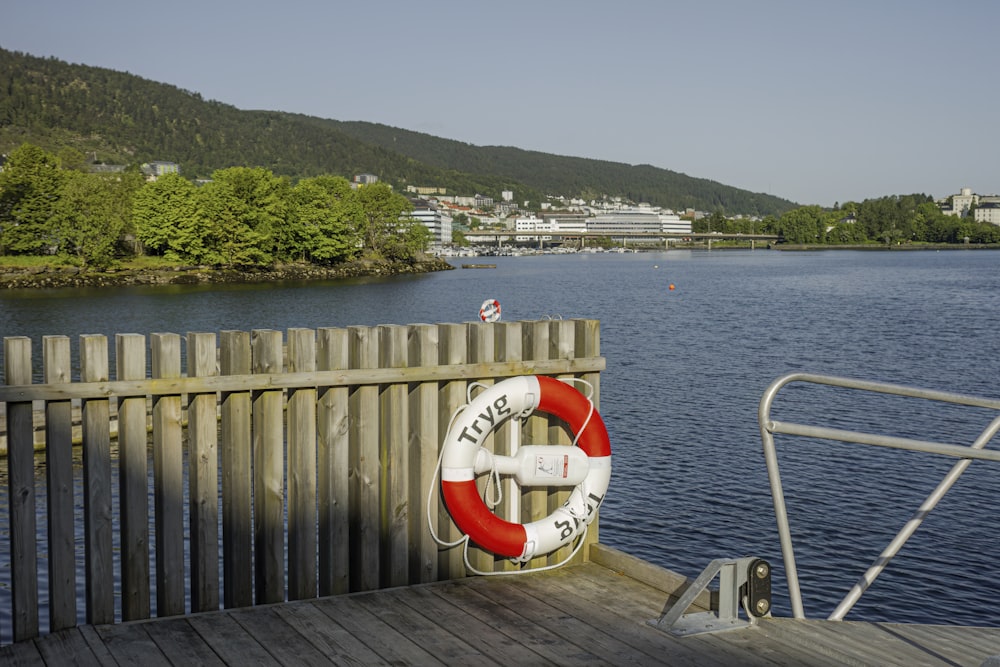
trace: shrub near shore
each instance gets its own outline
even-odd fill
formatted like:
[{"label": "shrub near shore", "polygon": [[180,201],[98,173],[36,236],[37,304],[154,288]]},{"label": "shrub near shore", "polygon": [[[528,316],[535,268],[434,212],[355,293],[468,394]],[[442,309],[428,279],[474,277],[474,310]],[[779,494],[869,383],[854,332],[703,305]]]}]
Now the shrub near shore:
[{"label": "shrub near shore", "polygon": [[203,266],[129,266],[101,271],[85,270],[71,266],[33,265],[6,265],[0,260],[0,288],[8,289],[31,288],[102,287],[140,285],[216,284],[227,283],[255,283],[285,281],[328,280],[370,276],[384,276],[450,270],[454,267],[438,257],[423,257],[408,261],[374,260],[358,260],[327,267],[301,263],[263,267],[237,268],[219,268]]}]

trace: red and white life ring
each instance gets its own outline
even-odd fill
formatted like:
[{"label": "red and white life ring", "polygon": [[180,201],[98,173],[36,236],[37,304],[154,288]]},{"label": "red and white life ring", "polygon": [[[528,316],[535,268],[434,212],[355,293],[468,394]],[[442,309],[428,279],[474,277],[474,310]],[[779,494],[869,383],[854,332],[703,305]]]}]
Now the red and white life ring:
[{"label": "red and white life ring", "polygon": [[[455,419],[443,443],[441,481],[444,501],[456,525],[476,544],[487,551],[524,562],[569,544],[591,523],[606,494],[611,474],[611,448],[605,425],[589,399],[567,383],[546,376],[520,376],[505,380],[485,389]],[[495,515],[480,497],[475,483],[476,461],[483,443],[489,434],[508,418],[529,413],[535,410],[556,416],[567,422],[576,439],[577,447],[563,447],[560,461],[579,458],[569,455],[577,448],[585,454],[583,478],[573,489],[568,500],[544,519],[524,524],[507,521]],[[555,444],[532,448],[540,452],[556,448]]]},{"label": "red and white life ring", "polygon": [[483,302],[479,311],[480,319],[485,322],[491,323],[499,321],[501,317],[501,307],[499,301],[495,299],[488,299]]}]

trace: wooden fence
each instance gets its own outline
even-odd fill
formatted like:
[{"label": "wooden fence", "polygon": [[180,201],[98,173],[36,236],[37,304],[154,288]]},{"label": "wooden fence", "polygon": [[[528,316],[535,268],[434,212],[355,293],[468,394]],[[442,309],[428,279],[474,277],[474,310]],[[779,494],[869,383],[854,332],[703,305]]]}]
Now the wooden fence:
[{"label": "wooden fence", "polygon": [[[78,380],[67,336],[42,338],[42,384],[33,382],[32,340],[21,336],[4,338],[4,383],[0,388],[8,445],[9,531],[13,640],[18,641],[39,635],[39,562],[47,563],[49,631],[76,626],[83,597],[86,623],[105,623],[299,599],[460,577],[467,573],[460,549],[443,550],[432,538],[430,525],[444,541],[459,538],[434,484],[440,446],[454,412],[465,404],[471,383],[490,384],[505,377],[528,374],[583,378],[593,386],[595,405],[599,405],[599,322],[592,320],[544,321],[303,329],[265,330],[177,334],[117,334],[114,338],[115,379],[111,379],[107,336],[80,336]],[[518,506],[521,522],[541,519],[565,501],[567,490],[526,489],[519,494],[508,479],[499,515]],[[505,423],[488,446],[503,454],[513,428],[523,443],[571,442],[559,419],[536,414],[521,425]],[[510,562],[473,548],[469,562],[483,572],[514,568]],[[45,462],[46,511],[40,516],[35,492],[36,456]],[[74,540],[83,533],[83,582],[77,582]],[[74,427],[82,440],[82,471],[73,468]],[[528,563],[532,567],[560,561],[570,553],[567,548]],[[596,520],[586,540],[597,541]]]}]

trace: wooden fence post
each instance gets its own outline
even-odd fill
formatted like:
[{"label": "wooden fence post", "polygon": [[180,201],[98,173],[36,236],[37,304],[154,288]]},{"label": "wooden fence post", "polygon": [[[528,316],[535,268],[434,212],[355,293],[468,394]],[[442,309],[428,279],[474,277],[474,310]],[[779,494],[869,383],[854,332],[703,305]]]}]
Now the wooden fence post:
[{"label": "wooden fence post", "polygon": [[[219,605],[218,480],[218,417],[216,392],[207,392],[188,395],[188,459],[191,608],[193,612],[217,610]],[[212,333],[187,333],[187,364],[189,377],[207,377],[217,375],[216,336]]]},{"label": "wooden fence post", "polygon": [[[224,606],[228,608],[249,606],[253,604],[253,556],[252,483],[251,391],[228,391],[221,394],[221,439],[223,544]],[[248,332],[230,330],[221,332],[219,362],[221,375],[249,375],[251,371],[251,353],[250,336]]]},{"label": "wooden fence post", "polygon": [[[574,321],[576,342],[575,347],[576,355],[585,357],[598,356],[600,352],[600,321],[580,319]],[[599,510],[589,526],[584,546],[577,558],[581,561],[589,561],[590,545],[599,543]],[[595,410],[599,411],[600,405],[600,372],[591,372],[583,375],[582,379],[589,383],[592,390],[591,399],[594,405]]]},{"label": "wooden fence post", "polygon": [[[7,403],[8,441],[8,497],[10,517],[11,571],[14,640],[18,641],[38,636],[39,632],[36,526],[36,507],[33,456],[33,407],[30,401]],[[4,359],[5,383],[12,385],[32,384],[31,340],[27,337],[11,337],[5,339]]]},{"label": "wooden fence post", "polygon": [[[461,364],[467,362],[466,326],[462,324],[441,324],[439,328],[439,364]],[[453,413],[467,403],[467,382],[463,380],[453,380],[442,383],[438,414],[442,441],[447,433]],[[456,579],[466,576],[462,546],[448,549],[444,557],[439,558],[439,579]],[[453,521],[444,503],[440,501],[437,519],[439,536],[444,542],[453,543],[463,536]]]},{"label": "wooden fence post", "polygon": [[[145,395],[119,398],[118,410],[119,484],[122,599],[122,619],[127,621],[150,618],[149,512],[148,502],[147,403]],[[120,380],[146,379],[146,338],[138,334],[117,334],[115,338],[116,352],[116,377]]]},{"label": "wooden fence post", "polygon": [[[427,504],[430,493],[431,516],[438,516],[439,489],[435,486],[437,461],[443,435],[439,429],[438,382],[419,382],[410,385],[409,483],[410,527],[410,583],[424,583],[436,580],[438,565],[438,547],[431,534]],[[417,324],[409,326],[409,363],[410,367],[431,366],[438,364],[438,327],[428,324]],[[437,530],[436,521],[432,529]]]},{"label": "wooden fence post", "polygon": [[[107,398],[85,399],[82,404],[85,547],[87,622],[95,624],[114,622],[113,553],[109,402]],[[83,335],[80,341],[81,382],[100,382],[109,380],[108,347],[107,338],[102,335]]]},{"label": "wooden fence post", "polygon": [[[409,451],[407,442],[409,415],[406,383],[393,383],[380,389],[380,418],[381,514],[382,573],[380,580],[383,587],[399,586],[409,584],[409,539],[408,526],[412,513],[409,503],[408,482]],[[407,364],[406,328],[398,325],[378,326],[379,368],[405,368]]]},{"label": "wooden fence post", "polygon": [[[518,362],[522,360],[523,332],[521,322],[499,322],[494,325],[496,329],[494,337],[495,353],[497,361],[508,362]],[[519,417],[513,417],[503,423],[494,435],[495,448],[500,454],[514,456],[521,440],[521,426]],[[520,489],[513,477],[501,481],[503,488],[503,501],[500,506],[500,513],[510,521],[516,522],[520,520],[521,504]],[[503,559],[500,569],[510,571],[517,569],[518,565],[509,559]]]},{"label": "wooden fence post", "polygon": [[[534,361],[547,360],[550,350],[550,334],[549,319],[530,322],[525,322],[523,328],[525,358]],[[548,492],[541,488],[535,488],[522,493],[522,504],[521,519],[523,523],[540,520],[548,515]],[[549,416],[537,414],[528,418],[522,432],[525,437],[525,444],[547,444]],[[541,555],[529,560],[528,567],[533,568],[544,567],[547,563],[547,556]]]},{"label": "wooden fence post", "polygon": [[[181,395],[155,395],[152,404],[156,562],[157,601],[156,610],[158,617],[183,614],[185,610],[185,568],[183,527],[184,495]],[[179,334],[171,333],[153,333],[151,337],[151,369],[153,378],[162,379],[180,378],[181,343]]]},{"label": "wooden fence post", "polygon": [[[49,625],[52,632],[76,626],[77,619],[75,549],[74,496],[72,437],[72,405],[70,400],[45,402],[46,474],[48,493],[49,601]],[[44,380],[46,384],[62,384],[71,382],[71,360],[70,341],[67,336],[43,336],[43,358]],[[143,493],[147,486],[144,480]]]},{"label": "wooden fence post", "polygon": [[[348,387],[320,387],[318,395],[318,445],[317,460],[318,474],[319,538],[319,594],[324,596],[349,592],[350,550],[350,491],[349,424],[348,407],[350,391]],[[344,370],[348,366],[349,344],[347,329],[323,328],[318,331],[318,371]]]},{"label": "wooden fence post", "polygon": [[[317,483],[317,390],[311,387],[289,389],[287,414],[288,450],[287,474],[288,482],[288,597],[293,600],[315,598],[317,594],[317,513],[316,503]],[[293,328],[288,330],[288,372],[312,372],[316,370],[316,335],[312,329]]]},{"label": "wooden fence post", "polygon": [[[575,332],[573,322],[568,320],[549,320],[549,346],[548,359],[574,359],[575,347]],[[546,444],[572,445],[572,437],[563,421],[556,418],[550,420],[549,431]],[[569,497],[570,493],[569,489],[562,489],[554,488],[548,493],[547,504],[547,513],[550,514],[564,504]],[[549,554],[547,560],[549,565],[555,565],[565,560],[572,552],[575,542],[571,543]],[[573,378],[572,374],[558,375],[558,379],[565,380]],[[574,389],[581,390],[583,386],[574,386]]]},{"label": "wooden fence post", "polygon": [[[349,403],[351,452],[350,466],[351,476],[351,559],[350,574],[352,591],[373,590],[379,588],[381,567],[380,556],[380,484],[381,474],[379,457],[380,449],[378,428],[379,422],[378,386],[364,385],[352,389]],[[378,341],[373,329],[359,326],[349,327],[350,365],[352,369],[377,368]]]},{"label": "wooden fence post", "polygon": [[[468,355],[467,361],[471,363],[478,362],[486,363],[495,361],[495,327],[494,323],[478,322],[468,322],[466,332]],[[469,552],[470,561],[473,567],[480,571],[493,571],[495,562],[501,562],[507,559],[498,557],[493,554],[478,547],[470,547]],[[493,453],[498,452],[496,434],[491,434],[484,441],[481,445]],[[481,497],[487,485],[493,485],[492,475],[481,476],[477,484]],[[477,382],[486,387],[494,385],[494,379],[483,378]],[[491,496],[496,497],[499,490],[492,486]],[[483,390],[475,389],[475,396]]]},{"label": "wooden fence post", "polygon": [[[284,601],[285,591],[284,545],[284,500],[283,393],[281,389],[254,390],[252,404],[252,428],[254,475],[255,598],[258,604]],[[268,330],[253,330],[251,334],[253,373],[282,373],[282,335],[280,331]]]}]

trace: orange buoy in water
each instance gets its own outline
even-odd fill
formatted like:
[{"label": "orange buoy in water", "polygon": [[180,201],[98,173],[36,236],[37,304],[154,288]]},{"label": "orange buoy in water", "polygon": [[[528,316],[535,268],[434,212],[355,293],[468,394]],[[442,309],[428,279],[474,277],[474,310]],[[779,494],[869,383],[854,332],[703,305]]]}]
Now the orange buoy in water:
[{"label": "orange buoy in water", "polygon": [[675,290],[675,285],[671,283],[668,288],[671,291]]}]

